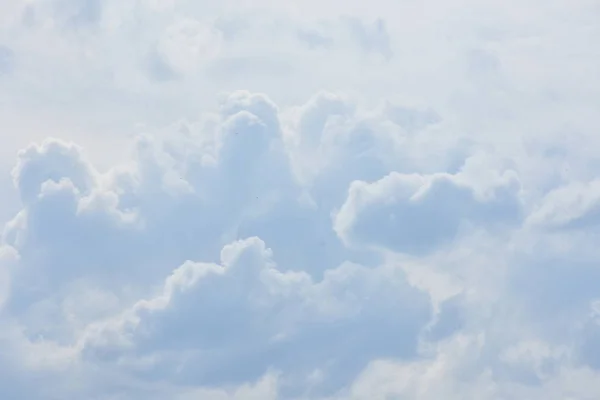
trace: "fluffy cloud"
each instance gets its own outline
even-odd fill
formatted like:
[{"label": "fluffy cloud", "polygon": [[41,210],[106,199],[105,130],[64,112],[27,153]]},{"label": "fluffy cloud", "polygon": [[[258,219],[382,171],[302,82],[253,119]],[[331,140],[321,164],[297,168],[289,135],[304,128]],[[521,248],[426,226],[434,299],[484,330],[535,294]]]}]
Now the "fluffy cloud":
[{"label": "fluffy cloud", "polygon": [[[594,360],[579,355],[595,343],[593,325],[585,315],[597,292],[591,287],[575,296],[564,288],[590,279],[583,264],[568,275],[549,275],[542,257],[530,249],[557,240],[530,223],[557,196],[553,191],[529,207],[518,174],[502,160],[481,152],[471,155],[456,172],[427,172],[437,168],[452,168],[453,160],[424,167],[407,153],[439,120],[407,130],[388,113],[390,106],[369,111],[340,96],[322,91],[302,106],[282,111],[265,95],[241,91],[224,97],[216,113],[205,115],[199,122],[180,124],[158,136],[140,136],[134,143],[131,161],[102,172],[92,165],[82,148],[53,138],[22,150],[12,174],[24,208],[4,229],[3,266],[5,322],[14,328],[4,341],[39,348],[42,356],[18,367],[48,380],[48,389],[30,396],[58,393],[67,397],[102,391],[100,383],[122,377],[107,390],[127,396],[142,396],[158,382],[166,382],[160,391],[175,396],[254,396],[255,391],[274,398],[315,397],[368,398],[370,393],[417,395],[420,386],[379,386],[369,380],[401,374],[400,367],[425,378],[461,340],[480,342],[479,354],[461,350],[456,361],[439,378],[460,396],[506,382],[519,382],[534,373],[538,381],[557,381],[557,363],[596,365]],[[550,371],[521,355],[520,344],[541,343],[542,357],[554,357]],[[82,387],[64,388],[63,372],[82,369]],[[556,326],[546,314],[554,310],[565,326],[551,335],[542,333],[545,326]],[[455,375],[462,368],[476,386],[468,390],[457,385]],[[531,337],[513,329],[533,317],[528,327],[539,335]],[[500,382],[474,372],[480,368],[502,377]],[[18,365],[16,353],[4,362],[12,372]],[[557,299],[571,300],[571,306],[548,308]],[[497,259],[496,267],[472,252],[477,251]],[[573,244],[558,250],[565,258],[578,248]],[[454,141],[452,152],[465,152],[459,139]],[[401,163],[388,157],[392,154],[406,154]],[[47,359],[61,360],[60,367],[49,367]],[[423,111],[404,109],[416,119]],[[593,251],[584,262],[585,266],[594,260]],[[240,386],[233,391],[212,388]],[[319,169],[307,164],[311,156]],[[561,272],[563,260],[553,262]],[[374,177],[371,183],[354,179]],[[14,383],[15,393],[26,393]]]},{"label": "fluffy cloud", "polygon": [[[25,341],[41,337],[81,356],[81,362],[127,365],[125,372],[145,381],[168,374],[173,365],[178,365],[171,379],[176,384],[245,384],[273,371],[286,374],[278,390],[290,394],[301,394],[308,384],[316,394],[332,393],[350,382],[373,357],[416,358],[419,333],[431,318],[430,303],[426,294],[408,284],[401,268],[385,264],[370,268],[346,260],[376,262],[375,255],[347,254],[331,227],[327,199],[302,183],[301,165],[293,162],[305,154],[288,141],[281,126],[294,127],[294,122],[282,124],[277,107],[266,96],[241,91],[224,98],[218,112],[166,139],[141,137],[135,141],[132,162],[100,173],[87,159],[82,148],[53,138],[22,150],[12,176],[25,208],[5,226],[4,241],[19,253],[18,264],[10,268],[12,292],[5,309],[19,321]],[[256,233],[271,240],[283,256],[283,268],[276,268],[272,253],[258,237],[231,243],[231,237],[250,237]],[[362,123],[349,106],[350,114],[335,133],[341,139],[354,135],[355,125]],[[280,233],[301,241],[312,241],[324,254],[308,254]],[[221,265],[183,261],[214,257],[217,249],[222,246]],[[177,263],[184,263],[174,270],[157,296],[152,289]],[[362,131],[368,146],[375,147],[378,139],[375,131]],[[344,157],[350,162],[354,154],[350,146]],[[355,332],[342,341],[337,338],[346,332]],[[328,180],[341,188],[332,173]],[[378,161],[375,153],[366,163]]]},{"label": "fluffy cloud", "polygon": [[599,393],[598,220],[597,103],[600,87],[592,72],[597,69],[598,8],[586,0],[562,5],[531,1],[455,2],[426,1],[402,5],[388,0],[360,1],[247,2],[50,0],[0,1],[0,298],[0,397],[42,399],[357,399],[596,399]]},{"label": "fluffy cloud", "polygon": [[462,171],[455,175],[439,174],[424,176],[393,173],[371,184],[360,181],[353,182],[349,189],[348,198],[335,216],[334,229],[347,244],[358,243],[368,245],[388,247],[398,252],[405,252],[411,254],[422,254],[452,242],[464,225],[487,225],[496,223],[509,224],[515,223],[519,218],[518,184],[514,176],[509,173],[504,174],[491,181],[486,182],[487,187],[479,188],[473,185]]},{"label": "fluffy cloud", "polygon": [[[301,272],[280,272],[273,264],[271,252],[259,238],[252,238],[226,245],[221,252],[221,265],[187,262],[175,270],[166,280],[158,296],[138,302],[116,319],[93,325],[85,336],[84,353],[88,357],[113,362],[115,357],[137,364],[142,373],[154,376],[171,376],[172,380],[199,384],[236,383],[257,379],[272,368],[301,381],[282,383],[283,389],[302,392],[308,384],[315,391],[338,389],[349,382],[372,358],[392,356],[409,359],[415,357],[418,333],[429,319],[429,302],[425,294],[407,284],[399,268],[382,267],[372,270],[357,265],[347,264],[328,271],[320,282],[314,282],[308,274]],[[141,361],[152,354],[156,355],[152,361]]]}]

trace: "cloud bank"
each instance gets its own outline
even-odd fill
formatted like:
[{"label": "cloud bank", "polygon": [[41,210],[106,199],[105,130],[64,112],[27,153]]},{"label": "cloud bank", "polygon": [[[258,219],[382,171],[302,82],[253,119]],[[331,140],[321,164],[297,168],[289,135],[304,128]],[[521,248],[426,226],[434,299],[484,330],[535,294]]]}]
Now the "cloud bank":
[{"label": "cloud bank", "polygon": [[0,348],[0,397],[4,399],[310,399],[325,400],[410,399],[596,399],[600,394],[600,352],[598,218],[597,105],[600,87],[592,72],[599,62],[596,21],[600,11],[592,2],[576,1],[567,5],[527,2],[424,1],[418,4],[374,0],[367,9],[362,2],[196,2],[188,1],[0,0]]}]

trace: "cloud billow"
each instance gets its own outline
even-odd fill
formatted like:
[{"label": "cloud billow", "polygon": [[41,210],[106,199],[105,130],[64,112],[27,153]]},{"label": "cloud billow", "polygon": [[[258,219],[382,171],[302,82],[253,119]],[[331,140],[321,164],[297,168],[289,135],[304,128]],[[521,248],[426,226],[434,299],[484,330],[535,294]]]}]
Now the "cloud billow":
[{"label": "cloud billow", "polygon": [[240,400],[503,399],[599,399],[598,246],[597,80],[590,78],[598,68],[596,19],[599,11],[584,1],[548,5],[537,0],[454,4],[432,0],[411,4],[374,0],[368,5],[352,1],[255,2],[18,0],[0,3],[0,295],[0,399],[178,399]]}]

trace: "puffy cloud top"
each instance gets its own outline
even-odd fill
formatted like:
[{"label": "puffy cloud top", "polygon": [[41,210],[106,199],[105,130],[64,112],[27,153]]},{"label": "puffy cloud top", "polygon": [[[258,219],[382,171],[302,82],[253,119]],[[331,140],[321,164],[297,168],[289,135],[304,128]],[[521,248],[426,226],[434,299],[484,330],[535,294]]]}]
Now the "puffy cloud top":
[{"label": "puffy cloud top", "polygon": [[520,210],[518,195],[519,184],[514,175],[508,172],[487,183],[488,187],[484,192],[463,173],[455,174],[409,175],[394,172],[371,184],[361,181],[356,181],[351,184],[346,201],[337,213],[334,220],[334,228],[340,237],[348,244],[357,243],[384,247],[400,252],[411,254],[421,254],[429,252],[452,241],[462,229],[471,226],[487,226],[497,224],[513,224],[518,221]]}]

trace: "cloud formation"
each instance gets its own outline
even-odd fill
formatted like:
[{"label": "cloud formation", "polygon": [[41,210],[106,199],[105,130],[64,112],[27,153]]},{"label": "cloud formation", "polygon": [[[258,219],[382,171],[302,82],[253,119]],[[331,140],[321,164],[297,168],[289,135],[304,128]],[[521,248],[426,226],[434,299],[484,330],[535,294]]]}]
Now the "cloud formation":
[{"label": "cloud formation", "polygon": [[600,82],[592,77],[598,63],[596,22],[599,11],[590,1],[577,1],[564,5],[531,1],[398,3],[386,0],[356,1],[252,2],[66,0],[0,1],[0,224],[0,397],[8,399],[315,399],[319,400],[416,399],[597,399],[600,366],[598,214],[597,105]]},{"label": "cloud formation", "polygon": [[468,181],[468,175],[462,171],[457,175],[435,174],[426,176],[392,173],[371,184],[357,180],[351,184],[346,202],[342,205],[334,220],[334,229],[347,244],[355,243],[387,247],[401,253],[418,254],[426,253],[452,241],[464,225],[488,225],[496,222],[512,224],[519,218],[518,181],[508,173],[496,178],[496,182],[492,181],[485,182],[487,187],[478,188]]}]

